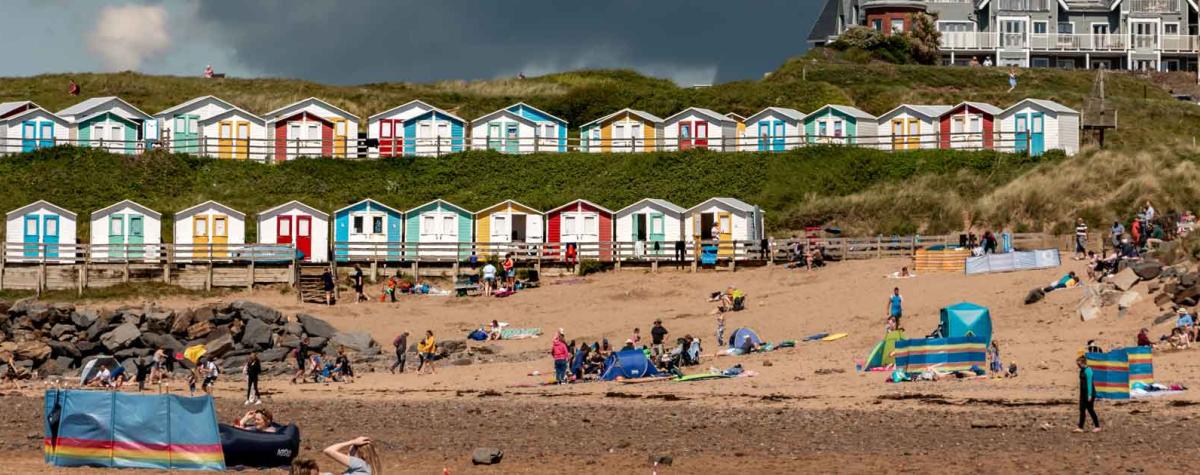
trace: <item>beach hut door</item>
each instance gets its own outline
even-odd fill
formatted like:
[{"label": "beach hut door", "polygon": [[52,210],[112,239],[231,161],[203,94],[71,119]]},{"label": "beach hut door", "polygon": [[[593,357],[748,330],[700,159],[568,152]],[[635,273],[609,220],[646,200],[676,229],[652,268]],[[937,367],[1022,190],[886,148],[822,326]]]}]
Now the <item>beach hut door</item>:
[{"label": "beach hut door", "polygon": [[708,148],[708,123],[701,121],[697,121],[695,124],[695,136],[694,145],[699,148]]},{"label": "beach hut door", "polygon": [[209,252],[208,245],[210,244],[209,235],[209,217],[206,215],[198,215],[193,218],[193,246],[194,244],[193,256],[197,258],[204,258],[209,256]]},{"label": "beach hut door", "polygon": [[535,243],[539,243],[543,242],[543,217],[540,215],[533,214],[535,215],[526,215],[527,222],[525,227],[522,228],[526,230],[527,234],[525,242]]},{"label": "beach hut door", "polygon": [[126,232],[126,242],[131,245],[140,245],[127,250],[127,255],[132,258],[140,258],[144,256],[144,248],[139,246],[145,243],[144,228],[144,217],[139,215],[129,215]]},{"label": "beach hut door", "polygon": [[651,213],[649,216],[649,240],[659,242],[665,241],[665,236],[664,215],[659,213]]},{"label": "beach hut door", "polygon": [[173,133],[174,135],[174,150],[179,152],[192,153],[197,152],[199,148],[198,131],[199,116],[195,115],[179,115],[175,117]]},{"label": "beach hut door", "polygon": [[276,240],[276,244],[287,245],[291,245],[293,242],[293,235],[292,216],[278,216],[276,220],[277,229]]},{"label": "beach hut door", "polygon": [[307,261],[311,261],[312,257],[311,244],[312,239],[311,224],[311,216],[295,216],[295,245],[297,250],[303,254],[303,260]]},{"label": "beach hut door", "polygon": [[647,214],[643,213],[638,213],[633,215],[633,241],[638,242],[646,241],[648,237],[647,233],[648,229]]},{"label": "beach hut door", "polygon": [[679,142],[678,146],[679,150],[686,150],[692,148],[693,144],[692,124],[689,122],[682,122],[678,124],[678,130]]},{"label": "beach hut door", "polygon": [[22,123],[22,152],[28,152],[33,151],[37,146],[37,137],[36,133],[37,131],[36,122],[32,121],[27,121]]},{"label": "beach hut door", "polygon": [[226,159],[232,158],[233,126],[231,122],[227,121],[223,121],[218,124],[219,132],[218,153],[219,158]]},{"label": "beach hut door", "polygon": [[43,241],[46,245],[45,257],[49,258],[58,257],[58,248],[57,244],[60,242],[59,235],[59,216],[48,215],[44,217],[43,228]]},{"label": "beach hut door", "polygon": [[1044,139],[1044,115],[1040,112],[1031,113],[1030,120],[1030,143],[1032,155],[1036,156],[1041,155],[1044,151],[1045,146]]},{"label": "beach hut door", "polygon": [[24,227],[24,257],[37,257],[39,254],[39,249],[40,237],[39,233],[40,225],[38,215],[27,215],[24,219],[25,224]]},{"label": "beach hut door", "polygon": [[699,213],[699,232],[700,240],[707,241],[716,239],[712,232],[712,228],[716,217],[716,213]]},{"label": "beach hut door", "polygon": [[1024,114],[1018,114],[1014,117],[1015,123],[1014,147],[1013,148],[1015,152],[1023,153],[1027,150],[1028,130],[1028,117]]},{"label": "beach hut door", "polygon": [[508,242],[526,242],[528,237],[527,228],[529,215],[521,214],[510,215],[512,220],[510,224],[511,240]]},{"label": "beach hut door", "polygon": [[212,227],[211,240],[217,250],[213,251],[213,256],[228,257],[228,220],[227,216],[221,215],[217,215],[212,217]]},{"label": "beach hut door", "polygon": [[125,254],[126,237],[125,228],[125,217],[122,215],[115,214],[109,216],[109,242],[110,248],[108,254],[111,257],[119,259],[123,258]]},{"label": "beach hut door", "polygon": [[505,141],[505,153],[513,154],[518,153],[520,141],[518,124],[514,123],[505,123],[505,133],[504,137]]}]

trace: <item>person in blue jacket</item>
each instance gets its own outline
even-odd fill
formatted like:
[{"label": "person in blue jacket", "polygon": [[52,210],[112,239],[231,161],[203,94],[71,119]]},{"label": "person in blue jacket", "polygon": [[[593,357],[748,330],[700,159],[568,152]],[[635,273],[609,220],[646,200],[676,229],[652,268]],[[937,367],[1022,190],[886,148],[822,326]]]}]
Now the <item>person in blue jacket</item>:
[{"label": "person in blue jacket", "polygon": [[1092,432],[1101,432],[1100,423],[1094,408],[1096,397],[1095,385],[1093,377],[1093,372],[1091,368],[1087,366],[1087,361],[1085,356],[1079,356],[1077,360],[1077,364],[1079,368],[1079,416],[1078,425],[1074,432],[1083,432],[1084,430],[1086,419],[1085,415],[1090,415],[1094,427]]}]

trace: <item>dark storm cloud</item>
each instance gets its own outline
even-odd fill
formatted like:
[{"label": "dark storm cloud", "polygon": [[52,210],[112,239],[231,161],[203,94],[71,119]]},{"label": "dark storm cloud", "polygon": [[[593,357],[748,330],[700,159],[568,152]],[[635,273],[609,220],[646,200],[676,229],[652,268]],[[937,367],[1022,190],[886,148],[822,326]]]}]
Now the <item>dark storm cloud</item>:
[{"label": "dark storm cloud", "polygon": [[544,0],[359,0],[308,2],[288,0],[199,0],[198,18],[212,28],[217,40],[233,49],[232,57],[246,67],[268,75],[293,77],[343,84],[391,81],[419,81],[490,78],[519,72],[536,73],[565,69],[623,67],[675,78],[703,76],[720,81],[755,78],[805,49],[805,38],[821,7],[821,0],[614,0],[610,1]]}]

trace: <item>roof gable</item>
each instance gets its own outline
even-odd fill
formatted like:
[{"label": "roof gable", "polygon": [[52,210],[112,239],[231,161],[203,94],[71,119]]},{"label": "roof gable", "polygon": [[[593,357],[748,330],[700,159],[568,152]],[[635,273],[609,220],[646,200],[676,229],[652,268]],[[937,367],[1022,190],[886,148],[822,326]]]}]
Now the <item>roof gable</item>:
[{"label": "roof gable", "polygon": [[69,122],[61,117],[51,112],[40,107],[34,106],[34,107],[19,113],[0,119],[0,122],[5,123],[13,123],[28,120],[31,116],[40,115],[51,119],[60,125],[69,126]]},{"label": "roof gable", "polygon": [[328,220],[328,214],[304,203],[297,200],[293,200],[282,204],[259,212],[258,214],[260,218],[262,218],[270,216],[291,208],[296,208],[302,210],[308,214],[319,218],[323,220]]},{"label": "roof gable", "polygon": [[381,203],[373,199],[367,198],[369,199],[364,199],[339,209],[334,212],[335,217],[345,212],[362,204],[368,204],[373,207],[378,207],[389,211],[397,215],[404,215],[401,211]]},{"label": "roof gable", "polygon": [[114,211],[121,208],[128,207],[138,210],[139,212],[156,220],[161,219],[161,213],[160,213],[149,208],[134,201],[126,199],[106,207],[93,212],[91,215],[92,219],[96,219],[99,217],[109,214]]},{"label": "roof gable", "polygon": [[762,119],[770,115],[775,114],[790,120],[797,121],[802,121],[806,115],[798,110],[788,108],[776,107],[767,107],[745,119],[745,123],[750,124]]},{"label": "roof gable", "polygon": [[804,120],[814,119],[826,113],[834,111],[856,119],[874,120],[876,117],[858,108],[851,106],[832,104],[828,104],[807,115]]},{"label": "roof gable", "polygon": [[74,219],[76,218],[76,213],[44,200],[39,200],[11,211],[6,214],[10,217],[26,214],[35,209],[43,207],[47,208],[59,215]]},{"label": "roof gable", "polygon": [[251,120],[260,125],[265,125],[267,121],[266,119],[236,106],[231,106],[233,107],[221,113],[200,121],[199,124],[208,124],[227,119],[234,116],[240,116]]},{"label": "roof gable", "polygon": [[615,212],[615,214],[620,215],[632,209],[648,204],[656,206],[667,210],[676,214],[682,214],[687,210],[666,200],[654,198],[644,198]]},{"label": "roof gable", "polygon": [[736,210],[748,212],[754,211],[758,208],[738,199],[729,197],[713,197],[698,204],[686,210],[686,213],[691,213],[697,210],[708,206],[712,203],[717,203]]},{"label": "roof gable", "polygon": [[224,100],[212,95],[198,97],[190,100],[167,109],[155,114],[156,118],[170,117],[174,113],[189,109],[195,106],[201,105],[206,101],[211,101],[226,110],[236,108],[234,105]]},{"label": "roof gable", "polygon": [[670,123],[691,113],[695,113],[706,117],[723,125],[730,125],[734,124],[734,121],[723,115],[709,109],[697,107],[690,107],[667,118],[662,122],[666,123]]},{"label": "roof gable", "polygon": [[930,120],[936,120],[942,115],[951,109],[951,106],[939,105],[920,105],[902,104],[879,116],[878,120],[882,122],[902,113],[906,113]]},{"label": "roof gable", "polygon": [[23,107],[28,106],[31,108],[42,108],[34,102],[25,100],[27,101],[16,101],[0,103],[0,117],[4,117]]},{"label": "roof gable", "polygon": [[[534,117],[526,117],[535,121],[548,121],[555,122],[563,126],[565,126],[569,123],[565,120],[555,116],[535,107],[523,102],[519,102],[505,108],[506,109],[520,114],[524,111],[532,111],[533,115],[540,116],[544,119],[538,119]],[[512,109],[518,109],[515,111]]]},{"label": "roof gable", "polygon": [[994,116],[1004,112],[999,108],[990,104],[979,102],[964,101],[952,107],[942,114],[940,117],[944,117],[949,114],[953,114],[964,108],[969,107],[980,111],[986,114]]},{"label": "roof gable", "polygon": [[613,113],[601,117],[581,126],[581,128],[587,128],[599,124],[605,123],[624,114],[632,115],[640,118],[655,125],[660,124],[665,120],[647,112],[628,108],[625,108]]},{"label": "roof gable", "polygon": [[380,112],[368,117],[368,122],[372,122],[382,117],[390,115],[400,110],[415,108],[421,110],[422,114],[432,111],[438,112],[463,123],[467,121],[449,112],[420,100],[413,100],[399,106]]},{"label": "roof gable", "polygon": [[1078,115],[1079,112],[1059,103],[1053,101],[1041,99],[1026,98],[1014,104],[1002,111],[1000,115],[1007,116],[1025,107],[1032,107],[1057,114],[1074,115]]},{"label": "roof gable", "polygon": [[268,112],[265,116],[270,120],[277,120],[285,116],[290,116],[310,105],[316,105],[326,109],[348,120],[357,122],[359,117],[326,101],[315,97],[310,97]]},{"label": "roof gable", "polygon": [[531,214],[545,214],[535,208],[531,207],[510,199],[511,200],[506,200],[480,210],[475,213],[477,215],[498,209],[510,207],[519,208]]},{"label": "roof gable", "polygon": [[561,211],[567,208],[581,204],[584,204],[594,208],[607,214],[612,215],[612,211],[604,207],[584,199],[576,199],[566,204],[550,210],[545,213],[548,214],[553,214]]},{"label": "roof gable", "polygon": [[437,204],[440,207],[450,208],[469,215],[473,215],[475,214],[462,207],[441,199],[436,199],[429,202],[405,211],[405,215],[410,215],[415,212],[424,211],[424,209]]},{"label": "roof gable", "polygon": [[244,220],[245,214],[232,208],[218,202],[211,200],[209,200],[193,206],[177,212],[175,214],[176,219],[189,217],[191,215],[202,209],[210,207],[218,209],[222,211],[226,214]]},{"label": "roof gable", "polygon": [[135,117],[143,120],[152,119],[153,117],[120,98],[115,96],[94,97],[83,101],[60,111],[57,114],[62,117],[71,120],[77,117],[86,115],[89,117],[95,116],[94,111],[101,108],[112,109],[110,108],[123,106],[129,109]]},{"label": "roof gable", "polygon": [[472,122],[473,125],[483,125],[483,124],[499,118],[504,117],[523,123],[531,127],[536,127],[537,123],[533,120],[529,118],[507,109],[500,109],[475,119]]}]

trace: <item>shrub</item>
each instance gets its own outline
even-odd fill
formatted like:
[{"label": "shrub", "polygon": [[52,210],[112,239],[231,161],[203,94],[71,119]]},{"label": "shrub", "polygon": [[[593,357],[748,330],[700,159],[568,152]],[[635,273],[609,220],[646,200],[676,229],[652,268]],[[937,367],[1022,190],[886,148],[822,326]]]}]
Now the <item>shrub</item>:
[{"label": "shrub", "polygon": [[583,259],[579,261],[579,275],[584,276],[595,273],[604,272],[610,270],[612,267],[612,263],[607,263],[592,259]]}]

